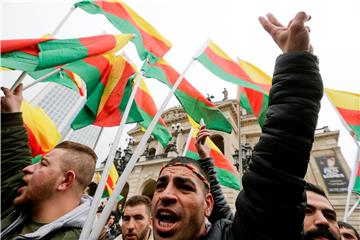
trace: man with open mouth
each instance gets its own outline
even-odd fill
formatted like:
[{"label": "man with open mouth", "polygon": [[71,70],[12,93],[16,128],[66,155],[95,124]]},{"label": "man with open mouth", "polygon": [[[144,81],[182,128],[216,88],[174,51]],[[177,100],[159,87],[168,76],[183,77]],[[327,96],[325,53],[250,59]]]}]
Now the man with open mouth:
[{"label": "man with open mouth", "polygon": [[184,157],[178,157],[172,160],[161,169],[152,201],[154,239],[194,240],[201,239],[219,239],[260,240],[264,239],[289,240],[302,240],[304,236],[303,225],[304,221],[306,201],[304,177],[306,173],[314,136],[323,90],[322,80],[319,71],[317,57],[312,54],[313,50],[309,37],[310,28],[304,25],[311,17],[304,12],[299,12],[285,27],[272,14],[259,18],[261,25],[272,37],[283,53],[278,58],[276,62],[272,86],[269,97],[269,104],[266,118],[258,144],[254,148],[253,157],[242,179],[242,190],[239,194],[236,201],[236,214],[232,214],[228,205],[223,200],[220,187],[216,181],[216,175],[212,161],[207,155],[203,143],[204,139],[210,135],[204,127],[199,132],[196,142],[200,157],[205,158],[197,162]]}]

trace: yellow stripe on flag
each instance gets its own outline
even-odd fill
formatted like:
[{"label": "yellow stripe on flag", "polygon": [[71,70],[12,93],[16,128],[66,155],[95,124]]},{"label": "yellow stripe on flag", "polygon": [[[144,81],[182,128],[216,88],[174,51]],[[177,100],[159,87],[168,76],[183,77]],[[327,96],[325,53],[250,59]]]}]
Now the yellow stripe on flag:
[{"label": "yellow stripe on flag", "polygon": [[106,53],[115,52],[116,52],[124,47],[134,36],[131,34],[117,34],[112,36],[116,37],[114,38],[116,39],[116,43],[115,47],[111,50]]},{"label": "yellow stripe on flag", "polygon": [[250,77],[254,82],[262,84],[271,85],[272,83],[272,78],[260,69],[254,65],[246,61],[242,60],[241,60],[238,62],[241,67]]},{"label": "yellow stripe on flag", "polygon": [[337,90],[326,88],[325,89],[327,95],[331,100],[335,106],[341,108],[351,110],[360,111],[360,94],[348,92]]},{"label": "yellow stripe on flag", "polygon": [[233,61],[230,56],[229,56],[219,47],[212,41],[210,41],[208,45],[208,47],[212,50],[218,55],[222,58],[227,60],[229,61]]},{"label": "yellow stripe on flag", "polygon": [[118,56],[112,66],[111,71],[110,73],[101,98],[98,110],[98,114],[102,111],[107,101],[114,89],[117,85],[122,75],[125,68],[126,63],[125,59],[121,56]]},{"label": "yellow stripe on flag", "polygon": [[38,107],[34,107],[29,103],[23,99],[21,109],[24,121],[26,123],[27,127],[31,129],[31,131],[44,152],[47,152],[53,149],[60,140],[61,139],[61,135],[58,130],[55,124],[49,116],[45,112],[42,108]]}]

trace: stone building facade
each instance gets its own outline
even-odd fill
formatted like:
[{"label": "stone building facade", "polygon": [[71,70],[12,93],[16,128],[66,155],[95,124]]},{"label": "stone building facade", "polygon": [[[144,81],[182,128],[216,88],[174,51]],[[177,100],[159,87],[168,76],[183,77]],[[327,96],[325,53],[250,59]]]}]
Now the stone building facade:
[{"label": "stone building facade", "polygon": [[[325,190],[336,210],[339,220],[343,220],[347,184],[350,177],[350,170],[342,154],[338,143],[339,131],[331,131],[326,127],[316,131],[308,169],[305,179],[320,186]],[[156,179],[163,164],[178,154],[182,154],[191,128],[187,119],[186,114],[181,107],[172,107],[163,113],[162,116],[170,130],[168,131],[172,132],[171,126],[182,126],[180,133],[174,138],[172,143],[176,144],[177,148],[177,153],[173,151],[169,147],[163,148],[161,144],[153,138],[149,139],[144,155],[139,159],[130,176],[127,183],[128,189],[127,196],[131,196],[137,194],[143,194],[152,197],[155,189]],[[253,147],[258,141],[260,136],[261,130],[254,116],[242,112],[240,124],[240,133],[238,129],[238,118],[236,100],[225,100],[215,103],[224,114],[232,125],[233,130],[230,134],[217,131],[211,131],[213,141],[224,154],[229,161],[234,161],[233,156],[236,150],[239,149],[239,133],[241,143],[246,143]],[[235,202],[238,191],[223,186],[224,194],[229,204],[234,210]],[[141,138],[144,133],[138,125],[127,133],[136,141],[131,147],[135,149]],[[358,207],[354,212],[348,221],[360,230],[360,210]],[[351,204],[353,205],[356,200],[356,195],[352,196]],[[333,166],[324,166],[328,162]],[[340,179],[335,177],[341,175]]]}]

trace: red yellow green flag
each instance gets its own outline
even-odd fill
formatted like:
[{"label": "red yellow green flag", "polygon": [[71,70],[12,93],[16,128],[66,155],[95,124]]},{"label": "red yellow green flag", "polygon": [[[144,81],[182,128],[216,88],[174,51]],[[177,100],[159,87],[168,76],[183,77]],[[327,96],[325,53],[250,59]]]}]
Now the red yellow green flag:
[{"label": "red yellow green flag", "polygon": [[[239,177],[234,166],[226,158],[216,145],[212,142],[210,138],[206,138],[205,144],[210,148],[210,157],[213,159],[218,180],[221,185],[238,190],[240,190],[240,186]],[[195,142],[196,136],[199,130],[199,125],[192,118],[188,117],[191,125],[193,129],[193,131],[189,145],[188,151],[186,152],[186,156],[192,158],[196,160],[200,159],[195,146]]]},{"label": "red yellow green flag", "polygon": [[[107,180],[105,184],[105,188],[102,197],[106,197],[111,196],[114,189],[116,185],[116,183],[119,177],[119,175],[114,164],[115,163],[113,163],[110,168],[109,174]],[[97,175],[97,179],[99,182],[101,177],[98,173]]]},{"label": "red yellow green flag", "polygon": [[[121,35],[104,35],[72,39],[57,40],[55,39],[31,39],[34,41],[26,41],[30,44],[23,48],[17,49],[15,48],[24,46],[24,40],[2,40],[1,43],[7,46],[3,49],[9,52],[1,52],[1,67],[25,71],[35,71],[57,66],[61,65],[81,59],[91,56],[117,51],[127,44],[133,36],[130,34],[123,34]],[[17,45],[16,41],[22,42]],[[10,49],[15,49],[12,51],[8,51]],[[10,44],[14,44],[13,48]]]},{"label": "red yellow green flag", "polygon": [[264,90],[250,78],[246,72],[221,49],[213,42],[209,41],[204,51],[198,56],[195,59],[199,62],[211,72],[222,80],[226,81],[242,86],[246,88],[250,88],[264,93]]},{"label": "red yellow green flag", "polygon": [[360,195],[360,164],[358,164],[358,166],[356,174],[354,186],[353,191],[359,195]]},{"label": "red yellow green flag", "polygon": [[[113,58],[111,66],[107,65],[104,70],[95,83],[84,79],[87,85],[87,100],[84,106],[75,118],[71,125],[72,129],[78,129],[92,124],[97,126],[106,127],[116,126],[120,124],[122,114],[126,107],[131,91],[132,82],[128,80],[134,75],[135,71],[131,64],[126,61],[122,56],[118,56],[115,60]],[[134,122],[138,122],[143,120],[137,108],[135,103],[133,103],[127,121],[129,123]],[[107,64],[109,64],[109,60],[107,58]]]},{"label": "red yellow green flag", "polygon": [[61,138],[61,135],[58,130],[55,124],[49,116],[45,112],[42,108],[38,107],[33,107],[31,104],[24,100],[22,102],[21,109],[24,123],[29,136],[29,145],[32,152],[33,157],[38,155],[46,153],[53,149],[59,142]]},{"label": "red yellow green flag", "polygon": [[118,0],[107,0],[97,1],[85,0],[75,4],[75,7],[78,7],[91,14],[102,14],[119,30],[124,33],[130,33],[137,36],[131,40],[135,45],[139,56],[141,60],[148,59],[152,62],[156,61],[161,57],[170,49],[172,44],[166,39],[153,27],[132,9],[122,1]]},{"label": "red yellow green flag", "polygon": [[239,86],[239,93],[240,105],[256,117],[261,127],[263,126],[266,114],[268,107],[268,103],[269,93],[271,86],[272,82],[272,78],[260,69],[254,65],[250,63],[243,60],[239,60],[238,64],[251,81],[255,84],[264,90],[260,92],[251,88],[246,88],[242,86]]},{"label": "red yellow green flag", "polygon": [[356,140],[360,142],[360,94],[325,88],[325,92],[329,99],[336,109],[339,114],[350,129],[352,130]]},{"label": "red yellow green flag", "polygon": [[[158,110],[149,90],[144,80],[140,77],[140,84],[135,96],[135,101],[142,117],[144,120],[138,123],[144,128],[147,129]],[[160,117],[153,130],[152,135],[161,143],[163,147],[166,147],[169,142],[172,138],[171,134],[168,130],[164,120]]]},{"label": "red yellow green flag", "polygon": [[[184,78],[174,93],[178,100],[181,104],[186,112],[198,123],[202,117],[203,118],[208,128],[208,129],[212,129],[222,131],[229,133],[232,131],[232,126],[223,114],[214,104],[209,101],[196,89]],[[179,76],[179,73],[168,64],[164,59],[160,59],[159,61],[153,64],[145,61],[145,62],[142,68],[145,77],[157,79],[171,88],[175,83]]]}]

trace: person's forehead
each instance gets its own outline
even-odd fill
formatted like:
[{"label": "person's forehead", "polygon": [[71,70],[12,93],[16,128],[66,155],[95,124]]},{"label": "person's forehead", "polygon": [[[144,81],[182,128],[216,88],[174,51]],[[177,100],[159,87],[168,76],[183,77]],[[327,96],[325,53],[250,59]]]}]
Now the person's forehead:
[{"label": "person's forehead", "polygon": [[356,237],[355,233],[353,229],[350,229],[345,227],[341,227],[340,229],[340,233],[343,234],[348,233],[346,234],[350,234],[354,237]]},{"label": "person's forehead", "polygon": [[307,204],[320,209],[329,209],[334,210],[333,206],[331,204],[327,198],[317,193],[310,191],[306,191],[307,199]]},{"label": "person's forehead", "polygon": [[130,216],[139,215],[143,215],[145,216],[147,212],[146,210],[146,206],[143,204],[137,204],[139,205],[131,206],[127,206],[124,210],[124,215]]},{"label": "person's forehead", "polygon": [[165,176],[174,177],[179,176],[177,177],[193,178],[197,178],[196,174],[193,171],[186,167],[182,166],[169,166],[165,168],[164,168],[159,177]]},{"label": "person's forehead", "polygon": [[52,162],[59,162],[66,152],[65,150],[57,148],[54,149],[47,153],[44,157],[48,160]]}]

